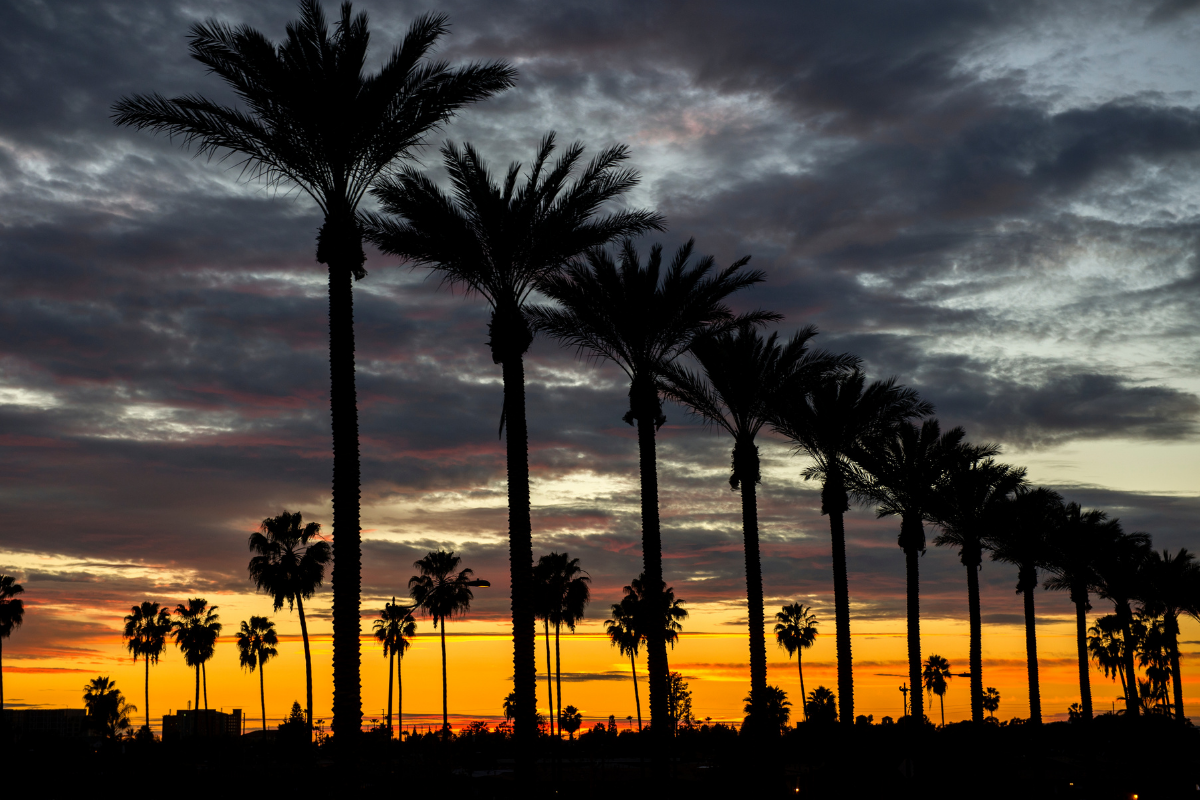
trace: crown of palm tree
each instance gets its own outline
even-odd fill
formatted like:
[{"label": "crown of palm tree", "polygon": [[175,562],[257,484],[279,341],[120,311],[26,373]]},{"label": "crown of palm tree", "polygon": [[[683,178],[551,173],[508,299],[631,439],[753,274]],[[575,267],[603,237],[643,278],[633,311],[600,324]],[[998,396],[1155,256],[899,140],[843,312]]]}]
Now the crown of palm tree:
[{"label": "crown of palm tree", "polygon": [[1037,584],[1037,569],[1049,560],[1048,543],[1053,536],[1053,530],[1061,524],[1064,508],[1061,496],[1052,490],[1021,485],[1016,488],[1012,497],[996,505],[999,513],[995,516],[986,539],[993,560],[1009,563],[1018,567],[1019,574],[1016,592],[1021,593]]},{"label": "crown of palm tree", "polygon": [[320,538],[320,524],[316,522],[303,523],[302,514],[284,511],[278,516],[264,519],[259,530],[251,534],[248,540],[249,549],[257,554],[251,558],[248,566],[249,574],[257,589],[272,595],[274,611],[280,610],[285,602],[292,608],[298,595],[302,599],[309,599],[322,584],[326,566],[332,561],[332,549],[329,543]]},{"label": "crown of palm tree", "polygon": [[947,688],[947,682],[952,676],[948,660],[938,655],[930,655],[923,666],[922,673],[922,679],[925,690],[939,696],[943,695]]},{"label": "crown of palm tree", "polygon": [[190,598],[186,604],[179,603],[174,612],[176,618],[172,622],[172,635],[176,644],[184,655],[186,665],[196,668],[212,657],[217,639],[222,628],[216,606],[208,607],[206,599],[201,598]]},{"label": "crown of palm tree", "polygon": [[1106,678],[1113,678],[1119,675],[1123,676],[1125,642],[1123,625],[1115,614],[1109,614],[1096,619],[1095,623],[1088,628],[1087,649],[1091,657],[1103,671]]},{"label": "crown of palm tree", "polygon": [[675,597],[673,588],[663,584],[657,597],[661,607],[656,613],[652,606],[652,600],[648,595],[648,589],[644,574],[632,580],[630,585],[623,587],[624,596],[623,603],[628,602],[635,616],[633,628],[644,638],[651,625],[656,623],[663,628],[665,642],[673,647],[682,629],[681,620],[688,618],[688,611],[681,605],[684,601]]},{"label": "crown of palm tree", "polygon": [[979,566],[985,537],[992,531],[992,522],[999,513],[1004,502],[1024,485],[1026,470],[999,463],[990,458],[965,458],[955,461],[937,487],[929,514],[942,531],[934,540],[934,545],[959,547],[962,564],[970,566]]},{"label": "crown of palm tree", "polygon": [[811,613],[812,609],[801,604],[792,604],[784,607],[776,615],[777,624],[774,629],[778,645],[786,650],[790,656],[799,650],[810,648],[814,644],[818,631],[818,618]]},{"label": "crown of palm tree", "polygon": [[411,644],[411,639],[415,636],[416,624],[411,612],[417,607],[397,604],[394,597],[392,602],[385,605],[378,618],[373,621],[373,635],[382,644],[385,658],[395,654],[402,658]]},{"label": "crown of palm tree", "polygon": [[166,638],[171,629],[170,612],[165,608],[160,608],[158,603],[145,601],[138,605],[132,607],[130,614],[124,617],[125,626],[123,632],[123,637],[126,641],[126,646],[135,662],[141,657],[156,664],[166,646]]},{"label": "crown of palm tree", "polygon": [[24,587],[12,576],[0,575],[0,638],[6,638],[23,623],[23,616],[24,610],[23,601],[17,596],[24,593]]},{"label": "crown of palm tree", "polygon": [[585,607],[590,600],[589,584],[591,579],[579,566],[579,558],[571,559],[567,553],[554,552],[540,557],[534,568],[534,580],[540,594],[537,617],[556,625],[565,625],[573,632],[577,623],[582,619]]},{"label": "crown of palm tree", "polygon": [[639,618],[639,613],[636,607],[637,600],[635,595],[626,595],[621,601],[612,605],[610,612],[610,618],[605,620],[604,624],[606,633],[610,640],[611,645],[617,647],[621,655],[631,655],[636,657],[642,637],[638,624]]},{"label": "crown of palm tree", "polygon": [[1093,588],[1103,597],[1119,605],[1137,598],[1144,573],[1144,568],[1151,554],[1151,540],[1148,534],[1140,532],[1124,533],[1114,519],[1113,525],[1105,529],[1107,536],[1100,541],[1095,560],[1096,582]]},{"label": "crown of palm tree", "polygon": [[1087,593],[1099,580],[1094,568],[1099,548],[1104,540],[1116,536],[1120,526],[1118,520],[1109,520],[1107,514],[1100,510],[1084,511],[1077,502],[1065,504],[1061,523],[1051,533],[1047,541],[1047,556],[1043,564],[1048,574],[1043,587],[1049,590],[1068,591],[1072,602],[1083,603],[1086,609],[1091,609]]},{"label": "crown of palm tree", "polygon": [[1155,616],[1177,617],[1184,614],[1200,619],[1200,565],[1193,554],[1183,547],[1174,555],[1165,549],[1160,553],[1152,550],[1145,565],[1138,594],[1146,613]]},{"label": "crown of palm tree", "polygon": [[462,560],[451,551],[431,551],[427,556],[415,562],[414,566],[422,573],[409,579],[410,595],[419,609],[431,618],[435,629],[443,621],[468,611],[474,595],[467,584],[473,574],[472,569],[464,569],[458,572],[454,571]]},{"label": "crown of palm tree", "polygon": [[235,634],[235,642],[238,650],[240,666],[252,672],[278,654],[277,648],[278,640],[274,622],[263,616],[251,616],[249,621],[242,621],[240,630]]},{"label": "crown of palm tree", "polygon": [[94,725],[99,725],[102,733],[108,736],[114,736],[120,731],[130,727],[130,717],[138,708],[134,705],[126,702],[120,690],[116,687],[115,682],[106,676],[98,676],[85,684],[85,693],[83,697],[87,713]]}]

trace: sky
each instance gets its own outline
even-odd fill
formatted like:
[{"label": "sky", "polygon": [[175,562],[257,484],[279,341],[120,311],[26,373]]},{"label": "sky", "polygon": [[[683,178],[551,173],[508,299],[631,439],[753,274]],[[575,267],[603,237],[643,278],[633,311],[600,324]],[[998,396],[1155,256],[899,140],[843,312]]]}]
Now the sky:
[{"label": "sky", "polygon": [[[672,251],[690,238],[722,266],[748,254],[767,282],[736,297],[735,307],[782,312],[781,334],[815,323],[823,348],[860,355],[871,378],[895,376],[935,405],[943,426],[963,425],[971,441],[995,443],[1036,482],[1153,535],[1156,548],[1200,547],[1200,191],[1200,2],[1049,2],[524,2],[362,2],[373,27],[372,64],[379,64],[419,12],[445,11],[453,25],[437,54],[451,63],[502,58],[520,72],[514,89],[468,109],[431,140],[471,141],[497,167],[529,159],[547,130],[597,149],[626,142],[643,180],[624,202],[664,213],[669,229],[639,242]],[[0,569],[25,585],[26,623],[3,645],[5,701],[10,707],[79,707],[85,680],[107,674],[140,706],[143,672],[121,649],[121,617],[145,598],[171,606],[197,595],[218,606],[228,635],[249,615],[273,613],[247,580],[247,535],[284,508],[330,526],[326,277],[314,258],[319,211],[301,194],[240,181],[231,164],[194,158],[171,141],[111,125],[111,103],[130,92],[229,94],[185,52],[188,26],[208,18],[253,26],[277,40],[297,11],[293,2],[5,2],[0,37]],[[443,546],[493,584],[449,630],[450,711],[460,721],[497,718],[511,676],[500,376],[487,348],[485,305],[372,251],[355,291],[363,486],[363,625],[406,587],[414,559]],[[602,620],[641,565],[636,446],[621,374],[538,338],[527,360],[535,554],[567,550],[593,578],[587,619],[563,641],[564,697],[590,720],[636,716],[629,664],[604,641]],[[740,506],[728,483],[730,441],[668,403],[659,448],[666,577],[692,613],[669,663],[691,683],[697,718],[739,719],[748,679]],[[805,686],[835,686],[829,537],[816,486],[799,478],[807,461],[764,433],[760,512],[767,614],[794,600],[814,607],[825,627],[805,661]],[[904,576],[897,522],[857,507],[846,517],[858,713],[899,716],[904,675]],[[1001,690],[1000,717],[1028,716],[1021,608],[1013,567],[983,564],[984,682]],[[932,546],[922,559],[922,649],[967,670],[965,575],[956,552]],[[1056,719],[1078,698],[1071,605],[1063,594],[1037,591],[1043,709]],[[440,711],[439,646],[424,620],[404,671],[406,721],[429,721]],[[280,717],[305,694],[298,620],[285,609],[273,615],[286,641],[267,668],[267,717]],[[258,709],[257,678],[239,670],[230,635],[219,642],[207,685],[212,707]],[[173,649],[151,671],[152,714],[185,706],[193,678]],[[328,585],[311,603],[318,718],[330,709]],[[369,719],[386,705],[386,660],[364,639],[364,712]],[[1200,625],[1185,623],[1184,692],[1195,709]],[[771,644],[769,680],[798,696],[796,663]],[[970,716],[965,678],[946,694],[946,719]],[[1120,689],[1098,672],[1092,677],[1097,708],[1108,707]],[[436,149],[417,152],[420,164],[440,180]]]}]

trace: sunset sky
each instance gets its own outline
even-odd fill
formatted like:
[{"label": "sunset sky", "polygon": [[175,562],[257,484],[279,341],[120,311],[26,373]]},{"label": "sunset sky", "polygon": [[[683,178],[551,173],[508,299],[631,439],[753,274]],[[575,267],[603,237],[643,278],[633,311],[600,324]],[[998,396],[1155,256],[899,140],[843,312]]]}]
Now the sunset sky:
[{"label": "sunset sky", "polygon": [[[474,143],[496,167],[528,158],[547,130],[597,149],[623,141],[644,180],[627,202],[666,214],[668,232],[645,240],[672,250],[690,237],[723,266],[749,253],[768,281],[736,297],[737,308],[783,312],[782,334],[813,322],[821,347],[860,355],[871,377],[896,376],[933,403],[944,426],[964,425],[971,440],[994,442],[1036,482],[1153,535],[1156,548],[1200,548],[1200,150],[1200,3],[1195,0],[1050,2],[595,2],[480,0],[424,2],[356,2],[371,15],[376,64],[420,11],[444,10],[454,26],[438,54],[452,62],[503,58],[519,69],[517,87],[462,114],[438,137]],[[258,713],[258,678],[239,671],[231,634],[241,620],[272,609],[248,582],[246,538],[262,519],[287,509],[330,525],[326,270],[313,257],[320,212],[302,195],[239,182],[237,169],[193,157],[165,139],[112,126],[108,110],[117,97],[136,92],[228,94],[185,53],[188,25],[209,17],[252,25],[278,40],[297,7],[287,2],[70,2],[10,0],[0,31],[0,570],[25,584],[26,622],[3,646],[5,703],[11,707],[79,707],[85,680],[107,674],[140,706],[143,673],[122,650],[120,619],[137,602],[207,597],[227,625],[208,673],[209,705]],[[363,483],[364,631],[386,600],[403,595],[416,558],[444,546],[493,584],[449,630],[450,711],[458,720],[495,719],[511,684],[500,370],[489,357],[484,303],[442,290],[437,280],[372,251],[355,293]],[[606,643],[601,622],[641,564],[635,431],[621,421],[628,404],[621,373],[537,339],[527,360],[535,554],[566,549],[592,577],[593,602],[577,634],[564,638],[564,698],[591,719],[636,715],[628,662]],[[668,404],[659,448],[666,577],[692,614],[669,662],[691,682],[697,718],[740,719],[748,678],[740,504],[728,484],[730,441]],[[760,514],[768,618],[788,601],[814,605],[824,627],[806,660],[805,685],[835,687],[829,524],[789,447],[764,434]],[[896,544],[899,522],[857,507],[847,518],[857,713],[899,716],[905,668],[903,554]],[[983,563],[984,684],[1001,690],[1000,717],[1028,716],[1021,606],[1014,567]],[[922,560],[923,653],[947,656],[957,673],[967,671],[966,580],[956,551],[931,547]],[[1043,709],[1054,720],[1078,699],[1072,607],[1065,595],[1038,590]],[[404,668],[406,720],[440,714],[439,648],[424,620]],[[286,609],[273,616],[286,640],[266,672],[268,716],[278,717],[305,694],[298,622]],[[331,693],[328,585],[312,602],[316,716],[328,718]],[[192,677],[173,648],[151,674],[155,718],[192,698]],[[375,718],[386,704],[386,660],[364,639],[364,715]],[[1200,717],[1200,625],[1184,623],[1184,694]],[[770,644],[769,680],[799,698],[795,662]],[[969,718],[967,678],[951,680],[946,719]],[[1094,673],[1096,709],[1109,709],[1120,687]],[[648,719],[644,656],[637,669]],[[424,150],[423,163],[437,175],[436,151]]]}]

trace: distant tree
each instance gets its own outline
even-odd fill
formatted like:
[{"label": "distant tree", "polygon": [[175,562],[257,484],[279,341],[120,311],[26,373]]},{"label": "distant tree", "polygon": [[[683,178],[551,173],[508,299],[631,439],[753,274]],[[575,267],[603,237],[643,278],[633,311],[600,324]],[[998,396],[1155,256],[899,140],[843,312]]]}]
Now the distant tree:
[{"label": "distant tree", "polygon": [[[1096,557],[1097,590],[1101,596],[1111,601],[1125,642],[1134,642],[1133,630],[1134,618],[1131,602],[1136,599],[1143,585],[1145,576],[1144,570],[1152,552],[1150,535],[1138,532],[1125,534],[1115,525],[1105,531],[1109,534],[1101,543]],[[1140,713],[1141,705],[1134,670],[1135,647],[1122,647],[1123,671],[1128,679],[1125,684],[1126,712],[1134,717]]]},{"label": "distant tree", "polygon": [[394,596],[391,604],[386,604],[379,617],[373,621],[374,636],[383,646],[383,654],[389,661],[388,671],[389,675],[387,717],[387,730],[390,738],[392,729],[393,709],[392,705],[393,695],[392,689],[393,673],[395,673],[399,684],[397,702],[398,723],[396,728],[398,737],[403,728],[402,717],[402,660],[415,635],[416,625],[411,613],[414,607],[397,605]]},{"label": "distant tree", "polygon": [[947,681],[952,677],[949,662],[943,657],[934,654],[929,656],[923,667],[922,680],[925,690],[939,697],[941,705],[941,722],[943,728],[945,724],[944,713],[944,697],[947,687]]},{"label": "distant tree", "polygon": [[1163,644],[1169,663],[1175,714],[1180,721],[1188,719],[1184,711],[1179,644],[1179,618],[1184,615],[1200,619],[1200,566],[1190,552],[1182,547],[1175,555],[1164,549],[1161,553],[1152,551],[1144,568],[1139,593],[1144,611],[1150,615],[1162,617]]},{"label": "distant tree", "polygon": [[146,730],[150,730],[149,693],[149,667],[152,662],[157,664],[162,653],[166,646],[166,638],[171,629],[171,621],[170,612],[156,603],[144,600],[140,605],[133,606],[130,614],[124,617],[123,637],[135,663],[140,656],[145,663],[145,698]]},{"label": "distant tree", "polygon": [[15,577],[0,575],[0,713],[4,708],[3,675],[2,653],[3,643],[22,623],[24,611],[23,601],[16,596],[24,592],[23,586],[15,582]]},{"label": "distant tree", "polygon": [[85,685],[84,702],[90,728],[106,738],[114,738],[127,733],[131,730],[130,716],[137,710],[135,705],[128,704],[114,682],[105,676],[98,676]]},{"label": "distant tree", "polygon": [[[196,669],[195,709],[199,710],[202,675],[205,662],[213,656],[215,644],[222,628],[216,606],[208,607],[206,599],[200,598],[190,598],[186,604],[179,603],[174,612],[175,618],[172,622],[172,635],[176,644],[184,656],[186,665]],[[198,713],[194,717],[194,729],[198,730]],[[205,708],[207,708],[206,689],[205,687]]]},{"label": "distant tree", "polygon": [[469,612],[473,594],[469,585],[473,571],[467,568],[456,572],[462,559],[452,551],[439,550],[430,552],[413,564],[421,573],[409,579],[410,595],[419,609],[431,619],[436,630],[440,625],[442,666],[443,735],[449,735],[446,664],[445,626],[447,619]]},{"label": "distant tree", "polygon": [[1080,722],[1086,719],[1083,706],[1078,703],[1072,703],[1068,709],[1068,722]]},{"label": "distant tree", "polygon": [[582,713],[571,704],[562,709],[559,718],[559,723],[560,729],[567,731],[573,741],[574,734],[582,724]]},{"label": "distant tree", "polygon": [[[780,735],[787,727],[790,716],[790,702],[785,691],[778,687],[769,685],[765,689],[765,697],[756,702],[752,695],[744,698],[744,711],[743,730],[756,734]],[[834,716],[836,720],[836,706],[834,706]]]},{"label": "distant tree", "polygon": [[[817,635],[818,619],[811,613],[812,609],[801,604],[792,604],[783,607],[776,615],[777,624],[774,629],[778,646],[784,648],[790,656],[796,653],[802,698],[806,696],[804,685],[802,666],[802,651],[813,646]],[[805,710],[805,720],[808,712]]]},{"label": "distant tree", "polygon": [[983,699],[983,708],[988,711],[989,717],[994,718],[994,712],[999,708],[1001,696],[997,689],[993,687],[987,687]]},{"label": "distant tree", "polygon": [[[655,598],[650,595],[644,573],[623,588],[624,596],[621,602],[611,607],[612,618],[604,622],[611,645],[618,646],[621,653],[630,655],[634,681],[635,697],[638,708],[639,731],[642,725],[636,675],[635,657],[641,642],[645,640],[647,631],[653,626],[662,628],[662,638],[672,649],[682,628],[681,621],[689,615],[682,605],[683,601],[675,597],[673,587],[661,586]],[[656,602],[658,609],[652,608]]]},{"label": "distant tree", "polygon": [[262,715],[262,730],[266,732],[264,667],[267,661],[278,655],[277,647],[278,639],[274,623],[264,616],[251,616],[248,622],[242,620],[240,629],[235,635],[235,643],[238,649],[240,666],[252,672],[257,668],[260,679],[260,699]]},{"label": "distant tree", "polygon": [[612,646],[616,646],[622,655],[628,655],[630,659],[638,721],[640,731],[642,727],[642,719],[636,671],[636,658],[642,637],[639,625],[639,614],[636,608],[637,599],[635,595],[626,595],[622,601],[611,606],[611,618],[604,621],[605,629]]},{"label": "distant tree", "polygon": [[312,659],[303,601],[311,598],[322,584],[326,567],[332,562],[332,549],[330,543],[320,538],[320,525],[314,521],[304,525],[301,512],[290,513],[284,510],[280,515],[263,520],[258,531],[249,536],[249,549],[255,553],[248,565],[249,574],[257,589],[272,596],[274,611],[278,612],[286,601],[290,610],[293,606],[297,609],[304,649],[307,698],[307,719],[312,721],[313,705]]},{"label": "distant tree", "polygon": [[[560,631],[564,624],[573,632],[577,623],[583,618],[584,610],[590,599],[589,584],[591,579],[579,566],[579,559],[571,559],[567,553],[553,552],[541,557],[534,568],[534,580],[537,611],[534,615],[545,622],[547,634],[547,660],[549,672],[549,625],[553,624],[555,635],[555,670],[557,692],[557,708],[562,709]],[[552,702],[548,717],[553,720],[555,706]]]},{"label": "distant tree", "polygon": [[836,698],[833,692],[824,686],[818,686],[808,696],[806,703],[806,717],[809,721],[817,723],[832,723],[837,721],[837,711]]},{"label": "distant tree", "polygon": [[[1090,656],[1101,669],[1107,678],[1119,680],[1124,698],[1128,698],[1129,685],[1133,681],[1126,669],[1127,661],[1125,657],[1127,649],[1135,653],[1140,649],[1141,643],[1145,636],[1145,627],[1136,617],[1129,626],[1129,635],[1127,639],[1124,625],[1116,613],[1098,617],[1088,631],[1087,647]],[[1132,663],[1132,654],[1128,662]]]},{"label": "distant tree", "polygon": [[692,694],[682,674],[678,672],[671,672],[668,696],[668,703],[669,721],[672,731],[677,731],[680,726],[687,728],[693,727],[694,723],[692,708]]},{"label": "distant tree", "polygon": [[515,692],[510,692],[505,698],[502,705],[503,712],[506,720],[510,722],[516,717],[517,700]]}]

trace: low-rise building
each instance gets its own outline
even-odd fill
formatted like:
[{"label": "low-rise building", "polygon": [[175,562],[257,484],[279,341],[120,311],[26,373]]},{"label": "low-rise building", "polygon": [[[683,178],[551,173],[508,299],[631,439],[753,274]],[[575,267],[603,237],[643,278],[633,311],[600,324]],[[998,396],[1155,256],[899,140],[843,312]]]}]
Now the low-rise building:
[{"label": "low-rise building", "polygon": [[239,736],[242,732],[242,709],[233,709],[228,713],[211,709],[187,709],[163,716],[162,739],[166,741],[194,736],[206,737]]},{"label": "low-rise building", "polygon": [[85,709],[17,709],[5,708],[3,712],[3,726],[14,736],[71,738],[87,735],[86,714]]}]

